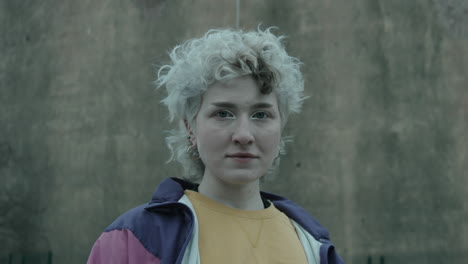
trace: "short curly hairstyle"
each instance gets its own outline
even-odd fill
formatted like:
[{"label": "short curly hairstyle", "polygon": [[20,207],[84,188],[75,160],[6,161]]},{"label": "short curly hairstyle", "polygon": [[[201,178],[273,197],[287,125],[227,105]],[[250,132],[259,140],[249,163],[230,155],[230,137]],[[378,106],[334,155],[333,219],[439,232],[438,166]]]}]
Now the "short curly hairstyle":
[{"label": "short curly hairstyle", "polygon": [[[170,135],[166,138],[166,142],[172,154],[169,161],[176,160],[183,165],[185,173],[184,177],[194,181],[199,181],[204,173],[204,163],[199,159],[194,158],[194,151],[190,146],[189,135],[183,123],[185,119],[190,125],[192,129],[196,129],[195,119],[200,108],[204,92],[215,82],[225,82],[234,78],[247,75],[251,75],[259,84],[260,92],[264,94],[275,93],[277,97],[282,126],[284,126],[290,113],[296,113],[300,112],[303,102],[304,81],[300,69],[301,62],[296,58],[288,55],[282,42],[285,36],[275,36],[271,31],[275,28],[270,27],[263,31],[259,28],[255,31],[245,32],[241,30],[225,29],[217,29],[209,30],[203,37],[189,40],[175,47],[169,54],[172,63],[160,67],[155,83],[158,88],[166,87],[168,95],[161,101],[168,107],[170,120],[179,119],[179,129],[170,131]],[[280,153],[284,155],[284,137],[280,144]],[[280,159],[276,159],[274,163],[278,163]]]}]

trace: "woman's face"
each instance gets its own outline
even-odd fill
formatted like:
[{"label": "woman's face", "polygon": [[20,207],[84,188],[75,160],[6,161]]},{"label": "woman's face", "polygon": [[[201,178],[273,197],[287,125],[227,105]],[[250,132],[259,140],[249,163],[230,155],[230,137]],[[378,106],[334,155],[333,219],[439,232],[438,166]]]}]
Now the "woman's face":
[{"label": "woman's face", "polygon": [[232,80],[226,83],[215,83],[204,94],[201,107],[196,118],[196,128],[191,137],[192,142],[197,148],[205,167],[204,177],[215,177],[223,182],[231,184],[244,184],[259,180],[268,170],[279,153],[279,145],[281,134],[281,122],[276,95],[273,92],[267,95],[260,94],[258,85],[251,76],[243,76]]}]

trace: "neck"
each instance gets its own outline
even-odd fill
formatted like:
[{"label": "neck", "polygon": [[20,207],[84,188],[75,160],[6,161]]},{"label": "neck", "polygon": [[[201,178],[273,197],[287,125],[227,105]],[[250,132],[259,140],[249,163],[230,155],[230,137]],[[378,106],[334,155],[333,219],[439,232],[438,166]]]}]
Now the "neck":
[{"label": "neck", "polygon": [[237,209],[246,210],[260,210],[264,208],[260,193],[259,181],[257,180],[253,182],[239,184],[227,183],[221,180],[216,177],[212,177],[205,175],[202,180],[199,187],[199,192],[209,198],[226,205]]}]

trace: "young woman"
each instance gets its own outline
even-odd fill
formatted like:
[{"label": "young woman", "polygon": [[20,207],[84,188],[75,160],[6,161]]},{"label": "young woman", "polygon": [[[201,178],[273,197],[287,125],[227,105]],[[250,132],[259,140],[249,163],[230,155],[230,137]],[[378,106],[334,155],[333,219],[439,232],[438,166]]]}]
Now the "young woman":
[{"label": "young woman", "polygon": [[297,205],[283,197],[260,191],[260,180],[270,174],[278,164],[284,144],[281,137],[282,130],[290,113],[299,113],[303,100],[303,79],[299,67],[300,62],[287,54],[281,42],[282,38],[271,34],[270,29],[251,32],[229,30],[211,30],[202,38],[190,40],[174,48],[170,55],[172,64],[161,67],[156,84],[167,89],[168,95],[163,101],[168,107],[171,120],[178,119],[181,127],[166,139],[172,154],[172,159],[180,162],[185,168],[186,178],[167,178],[158,187],[149,203],[135,208],[121,216],[104,231],[93,247],[88,263],[306,263],[344,263],[336,253],[326,230],[311,216]]}]

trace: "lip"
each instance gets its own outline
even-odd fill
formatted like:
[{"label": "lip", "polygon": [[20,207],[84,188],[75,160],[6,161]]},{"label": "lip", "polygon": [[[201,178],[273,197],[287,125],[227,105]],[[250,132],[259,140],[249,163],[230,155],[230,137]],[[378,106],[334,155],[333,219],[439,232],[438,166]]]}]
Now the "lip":
[{"label": "lip", "polygon": [[251,153],[245,152],[237,152],[239,153],[228,154],[225,156],[229,158],[246,159],[250,159],[259,158],[258,156]]}]

